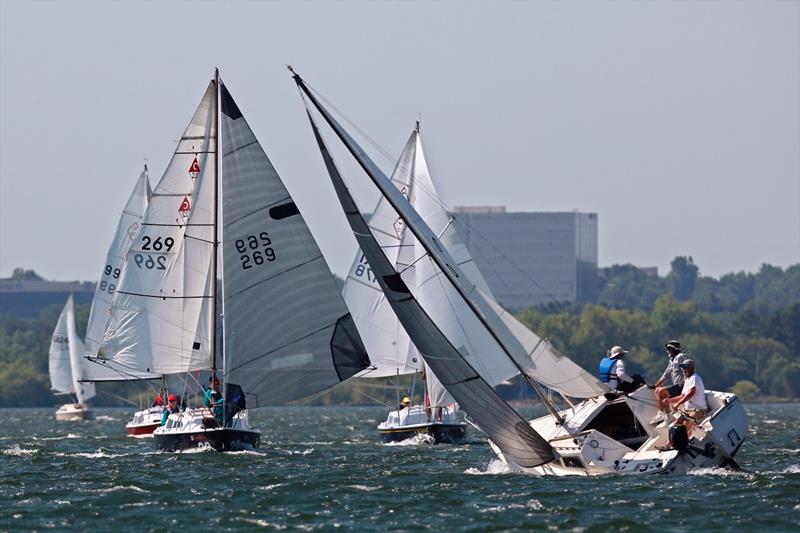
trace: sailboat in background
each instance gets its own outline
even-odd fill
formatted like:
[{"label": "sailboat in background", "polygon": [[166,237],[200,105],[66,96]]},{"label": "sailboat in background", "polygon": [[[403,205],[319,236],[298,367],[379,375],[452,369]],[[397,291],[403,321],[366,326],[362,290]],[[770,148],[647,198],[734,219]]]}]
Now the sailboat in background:
[{"label": "sailboat in background", "polygon": [[[435,443],[464,441],[466,423],[457,416],[457,404],[430,368],[425,363],[386,299],[363,253],[359,249],[348,274],[343,292],[374,366],[363,372],[361,376],[372,378],[411,374],[422,371],[425,378],[424,405],[409,405],[391,412],[378,429],[385,442],[401,441],[420,433],[430,435]],[[385,198],[381,198],[369,220],[370,229],[386,255],[411,291],[428,310],[436,323],[471,354],[482,354],[472,359],[492,384],[498,384],[516,375],[518,371],[490,346],[463,326],[471,320],[463,308],[451,306],[445,286],[437,280],[435,270],[421,245]],[[391,181],[436,232],[467,274],[488,293],[488,288],[435,189],[424,154],[418,121],[392,173]]]},{"label": "sailboat in background", "polygon": [[[343,180],[307,106],[307,114],[331,179],[352,230],[384,294],[422,356],[460,405],[489,437],[491,446],[503,462],[512,468],[540,475],[566,475],[643,474],[684,472],[693,467],[736,466],[733,457],[740,448],[747,431],[747,416],[736,395],[712,391],[706,393],[710,411],[679,449],[664,449],[668,436],[667,424],[653,428],[647,422],[657,411],[651,391],[644,387],[626,396],[604,395],[604,386],[572,361],[548,347],[547,343],[506,313],[470,280],[436,235],[401,193],[322,104],[298,75],[292,74],[305,100],[310,101],[419,241],[438,269],[438,279],[455,290],[453,304],[466,306],[479,321],[481,331],[493,339],[538,394],[550,414],[528,423],[503,400],[468,360],[464,351],[447,337],[412,293],[371,232]],[[559,409],[543,386],[562,395],[569,408]],[[584,399],[574,405],[569,398]]]},{"label": "sailboat in background", "polygon": [[72,395],[75,401],[60,406],[55,414],[56,420],[80,420],[93,418],[87,401],[96,395],[94,384],[78,382],[78,378],[83,374],[86,361],[83,357],[84,346],[77,333],[76,326],[73,295],[70,295],[60,315],[51,340],[49,355],[49,371],[52,389],[56,395]]},{"label": "sailboat in background", "polygon": [[[96,357],[103,335],[109,323],[112,300],[116,290],[121,282],[128,251],[138,230],[152,194],[149,181],[147,165],[145,165],[121,214],[114,236],[107,252],[103,268],[95,290],[86,330],[84,353],[89,363],[84,365],[84,374],[79,381],[92,382],[157,380],[162,379],[160,375],[136,370],[102,357]],[[150,435],[161,423],[162,407],[153,407],[137,411],[126,427],[126,431],[130,436]]]},{"label": "sailboat in background", "polygon": [[[283,404],[309,396],[352,376],[369,366],[368,356],[331,273],[297,207],[217,72],[209,85],[164,174],[155,189],[149,206],[132,244],[120,284],[113,299],[110,322],[98,352],[127,367],[157,374],[176,374],[210,369],[213,383],[219,374],[223,381],[224,398],[207,408],[193,408],[169,415],[166,424],[153,432],[157,448],[167,451],[208,445],[219,451],[259,447],[260,433],[249,425],[246,408]],[[222,270],[217,276],[218,252]],[[219,370],[216,362],[219,355],[223,363]],[[216,289],[221,276],[221,294]],[[222,319],[218,320],[218,301]]]}]

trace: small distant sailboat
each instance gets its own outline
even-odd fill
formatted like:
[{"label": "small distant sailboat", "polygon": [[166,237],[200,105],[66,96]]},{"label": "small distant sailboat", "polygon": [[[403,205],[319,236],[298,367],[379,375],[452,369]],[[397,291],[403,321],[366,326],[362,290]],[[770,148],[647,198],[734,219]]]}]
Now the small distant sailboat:
[{"label": "small distant sailboat", "polygon": [[[85,352],[88,363],[84,365],[84,374],[79,381],[86,382],[127,381],[154,380],[161,379],[160,375],[136,370],[102,357],[96,357],[104,332],[108,326],[113,296],[120,285],[129,248],[139,228],[152,194],[149,182],[148,169],[145,165],[123,210],[110,246],[95,290],[86,330],[85,345]],[[133,436],[149,436],[161,423],[162,407],[138,410],[126,427],[127,434]]]},{"label": "small distant sailboat", "polygon": [[[444,334],[389,260],[359,211],[341,176],[309,110],[308,117],[331,179],[352,230],[384,294],[422,356],[460,405],[489,437],[491,446],[500,459],[513,469],[540,475],[569,476],[594,476],[617,474],[681,473],[696,467],[736,466],[734,457],[745,439],[748,425],[746,412],[734,394],[706,391],[709,415],[699,422],[690,439],[683,439],[679,449],[664,449],[668,436],[667,425],[652,427],[647,421],[657,412],[652,392],[644,387],[626,396],[606,395],[607,389],[588,373],[522,325],[482,291],[468,278],[436,234],[358,144],[319,101],[298,74],[292,76],[303,94],[307,97],[420,242],[439,270],[438,280],[455,290],[456,301],[468,308],[479,321],[481,331],[496,343],[536,391],[550,414],[529,422],[503,400],[468,359],[463,348],[455,344]],[[569,408],[559,409],[542,386],[561,395]],[[573,404],[570,398],[582,400]]]},{"label": "small distant sailboat", "polygon": [[[455,401],[429,367],[425,363],[386,299],[363,253],[359,249],[346,279],[343,294],[374,365],[360,375],[367,378],[382,378],[423,372],[425,386],[424,405],[409,405],[390,412],[377,429],[385,442],[402,441],[420,433],[429,435],[435,443],[457,443],[465,441],[467,423],[459,415]],[[386,255],[411,291],[427,308],[438,325],[470,353],[482,355],[474,358],[490,382],[497,384],[515,375],[518,371],[490,346],[462,326],[473,318],[464,313],[465,309],[453,305],[444,285],[437,281],[435,267],[426,256],[425,250],[385,198],[381,198],[369,220],[370,229]],[[463,270],[488,293],[488,288],[435,189],[423,151],[419,122],[417,122],[392,173],[391,181],[432,228],[437,228],[442,241],[456,257]]]},{"label": "small distant sailboat", "polygon": [[92,413],[88,404],[88,400],[95,396],[95,389],[92,384],[79,382],[77,378],[83,374],[84,361],[83,354],[84,346],[77,333],[76,328],[73,296],[70,295],[60,315],[51,340],[49,355],[49,371],[52,390],[57,395],[69,395],[75,400],[60,406],[55,413],[56,420],[64,421],[92,419]]},{"label": "small distant sailboat", "polygon": [[[217,72],[211,81],[164,174],[155,189],[140,228],[133,241],[120,286],[113,300],[110,322],[98,351],[121,365],[157,374],[177,374],[210,369],[213,383],[219,375],[223,381],[223,400],[207,408],[194,408],[169,415],[166,424],[153,432],[156,447],[165,451],[208,446],[220,451],[258,448],[261,433],[250,426],[246,409],[285,403],[309,396],[352,376],[369,366],[368,356],[331,273],[297,207]],[[217,368],[217,354],[222,358],[222,369]],[[217,262],[223,267],[218,277]]]}]

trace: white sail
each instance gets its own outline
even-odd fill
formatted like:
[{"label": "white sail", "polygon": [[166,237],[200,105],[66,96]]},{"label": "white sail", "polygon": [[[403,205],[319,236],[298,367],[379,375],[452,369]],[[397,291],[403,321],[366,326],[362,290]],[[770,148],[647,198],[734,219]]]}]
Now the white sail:
[{"label": "white sail", "polygon": [[72,387],[79,404],[85,405],[86,401],[95,396],[95,386],[91,383],[82,382],[80,381],[84,374],[85,366],[90,363],[84,358],[85,348],[77,332],[73,297],[71,295],[65,307],[65,317],[71,373],[73,383]]},{"label": "white sail", "polygon": [[[93,299],[86,331],[85,346],[87,356],[95,357],[109,322],[113,295],[120,285],[129,249],[139,229],[141,221],[151,197],[151,190],[148,177],[147,167],[145,166],[123,210],[105,260]],[[106,359],[85,364],[83,380],[92,381],[110,381],[140,379],[158,379],[158,375],[127,368]]]},{"label": "white sail", "polygon": [[212,367],[211,326],[213,318],[211,267],[214,242],[215,162],[216,92],[213,80],[209,85],[190,123],[181,137],[169,166],[153,192],[149,207],[133,240],[111,308],[111,318],[98,353],[100,357],[111,358],[127,368],[158,374],[176,373]]},{"label": "white sail", "polygon": [[309,396],[352,376],[369,365],[369,359],[333,277],[299,210],[224,84],[221,84],[221,150],[222,230],[225,368],[225,381],[240,386],[250,397],[247,402],[252,406],[279,404]]},{"label": "white sail", "polygon": [[57,394],[68,394],[74,392],[71,367],[69,341],[67,325],[67,312],[68,308],[72,307],[73,297],[70,295],[60,315],[52,336],[49,353],[49,372],[52,390]]},{"label": "white sail", "polygon": [[[498,448],[519,466],[533,467],[551,461],[554,457],[552,448],[518,413],[511,408],[468,362],[464,356],[445,336],[415,299],[410,290],[385,256],[381,247],[374,238],[345,185],[309,113],[313,130],[335,189],[354,234],[373,269],[380,285],[394,311],[428,364],[462,407],[489,436]],[[357,159],[369,172],[379,172],[388,187],[399,193],[363,152],[306,88],[299,76],[295,76],[295,80]]]}]

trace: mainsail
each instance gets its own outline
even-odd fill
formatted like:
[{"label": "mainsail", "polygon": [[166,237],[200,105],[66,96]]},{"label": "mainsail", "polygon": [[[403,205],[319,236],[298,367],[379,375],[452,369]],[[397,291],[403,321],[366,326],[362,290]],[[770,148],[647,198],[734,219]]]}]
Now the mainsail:
[{"label": "mainsail", "polygon": [[213,214],[215,201],[214,190],[216,178],[214,160],[217,144],[215,136],[216,118],[216,90],[213,80],[209,85],[191,121],[178,142],[175,152],[163,176],[155,188],[148,208],[131,244],[112,306],[110,321],[98,354],[110,358],[126,367],[157,374],[168,374],[212,367],[213,286],[211,267],[215,239]]},{"label": "mainsail", "polygon": [[369,365],[369,358],[328,266],[296,205],[224,84],[221,88],[222,205],[223,283],[225,322],[225,357],[226,381],[237,384],[256,397],[258,405],[280,404],[313,394],[352,376]]},{"label": "mainsail", "polygon": [[[225,383],[241,387],[249,397],[250,407],[283,403],[311,395],[359,372],[369,365],[367,354],[326,263],[298,209],[219,76],[214,77],[162,180],[157,185],[134,242],[112,308],[112,320],[101,347],[101,353],[114,354],[114,360],[130,367],[165,374],[216,367],[214,354],[222,352]],[[221,239],[222,295],[218,297],[216,285],[217,242]],[[221,301],[222,320],[216,321],[217,301]],[[216,322],[221,323],[223,335],[217,335]]]},{"label": "mainsail", "polygon": [[[117,226],[115,234],[107,253],[106,258],[95,292],[87,325],[85,341],[86,354],[91,357],[96,356],[105,331],[109,323],[113,295],[120,285],[129,249],[139,229],[141,221],[151,197],[151,189],[149,184],[147,167],[145,166],[124,208]],[[138,379],[157,379],[159,375],[134,370],[107,359],[94,359],[92,363],[84,365],[85,370],[81,380],[92,381],[112,381]]]},{"label": "mainsail", "polygon": [[75,394],[78,403],[84,404],[87,400],[95,396],[95,390],[94,385],[78,381],[83,374],[86,361],[83,356],[84,352],[84,346],[79,337],[76,328],[73,296],[70,295],[60,315],[51,340],[49,356],[49,370],[52,389],[57,394]]},{"label": "mainsail", "polygon": [[[336,192],[356,238],[392,308],[425,360],[464,410],[470,414],[504,454],[520,466],[532,467],[551,461],[554,457],[551,446],[515,411],[508,406],[444,335],[417,301],[403,280],[383,253],[380,245],[373,237],[357,206],[346,188],[309,112],[309,118]],[[368,157],[321,105],[305,86],[299,76],[295,75],[295,81],[359,161]],[[401,193],[393,186],[382,172],[371,163],[368,173],[378,172],[383,179],[382,184],[402,197]],[[410,217],[398,210],[408,225]],[[382,187],[381,191],[388,199],[391,195]],[[413,211],[405,199],[408,210]],[[396,210],[398,202],[392,202]]]}]

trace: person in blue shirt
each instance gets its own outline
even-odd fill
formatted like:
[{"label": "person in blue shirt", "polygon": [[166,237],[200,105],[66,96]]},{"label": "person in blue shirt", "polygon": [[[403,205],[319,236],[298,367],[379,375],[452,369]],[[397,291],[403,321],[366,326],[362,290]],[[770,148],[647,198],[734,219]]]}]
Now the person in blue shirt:
[{"label": "person in blue shirt", "polygon": [[168,401],[167,406],[165,406],[162,412],[161,425],[165,425],[167,421],[170,414],[177,413],[179,412],[177,397],[174,395],[168,395]]}]

